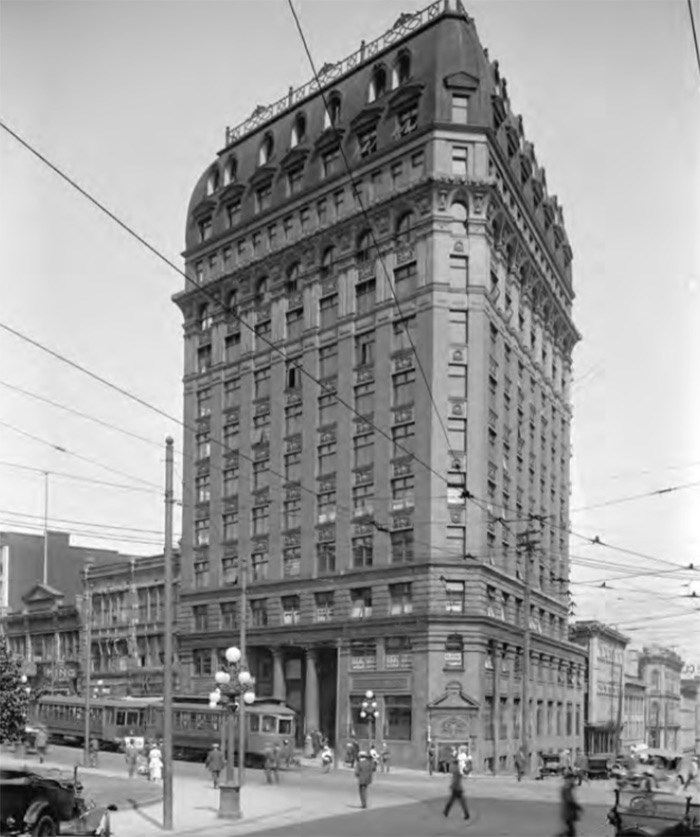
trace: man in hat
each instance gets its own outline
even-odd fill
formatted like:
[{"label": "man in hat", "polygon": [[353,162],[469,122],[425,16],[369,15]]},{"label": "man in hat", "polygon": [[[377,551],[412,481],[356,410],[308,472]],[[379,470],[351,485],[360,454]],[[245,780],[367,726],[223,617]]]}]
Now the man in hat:
[{"label": "man in hat", "polygon": [[213,786],[216,789],[219,785],[219,777],[222,770],[223,770],[225,761],[218,744],[214,743],[208,753],[206,758],[205,765],[206,769],[210,772],[212,778]]},{"label": "man in hat", "polygon": [[357,779],[361,804],[361,808],[367,808],[367,789],[372,780],[374,766],[372,760],[367,752],[363,750],[358,753],[358,759],[355,768],[355,775]]},{"label": "man in hat", "polygon": [[465,820],[470,820],[470,815],[466,799],[464,794],[463,781],[463,770],[457,758],[453,758],[451,765],[451,772],[450,795],[448,799],[443,812],[445,817],[448,817],[451,807],[455,801],[459,802],[463,811]]},{"label": "man in hat", "polygon": [[575,823],[579,820],[582,809],[575,797],[574,787],[575,785],[575,778],[572,771],[567,770],[564,776],[564,781],[561,792],[561,814],[565,829],[558,837],[576,837],[576,830]]}]

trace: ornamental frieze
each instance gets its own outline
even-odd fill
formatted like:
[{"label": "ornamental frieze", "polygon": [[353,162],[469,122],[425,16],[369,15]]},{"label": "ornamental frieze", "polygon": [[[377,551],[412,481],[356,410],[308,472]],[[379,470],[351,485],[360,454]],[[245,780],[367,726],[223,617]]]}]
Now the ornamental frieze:
[{"label": "ornamental frieze", "polygon": [[415,260],[415,248],[411,244],[407,245],[401,246],[396,249],[396,265],[399,266],[411,261]]}]

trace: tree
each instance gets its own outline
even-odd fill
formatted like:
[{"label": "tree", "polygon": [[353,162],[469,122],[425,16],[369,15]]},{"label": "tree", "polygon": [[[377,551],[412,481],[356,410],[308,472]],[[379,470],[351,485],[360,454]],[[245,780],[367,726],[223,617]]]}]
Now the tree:
[{"label": "tree", "polygon": [[26,686],[23,682],[19,663],[11,657],[5,636],[0,636],[0,740],[15,741],[22,737],[27,720],[28,704],[28,694],[26,690]]}]

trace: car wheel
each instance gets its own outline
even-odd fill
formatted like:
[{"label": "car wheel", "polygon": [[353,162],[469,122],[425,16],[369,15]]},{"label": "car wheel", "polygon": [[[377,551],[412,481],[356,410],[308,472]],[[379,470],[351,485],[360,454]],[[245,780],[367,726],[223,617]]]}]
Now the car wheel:
[{"label": "car wheel", "polygon": [[53,817],[48,814],[43,814],[34,826],[31,833],[33,837],[54,837],[59,834],[59,828]]}]

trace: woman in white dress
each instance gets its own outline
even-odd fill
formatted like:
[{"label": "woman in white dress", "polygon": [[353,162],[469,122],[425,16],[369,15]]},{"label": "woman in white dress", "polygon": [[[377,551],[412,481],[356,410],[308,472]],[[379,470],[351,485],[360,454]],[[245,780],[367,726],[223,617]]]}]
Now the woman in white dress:
[{"label": "woman in white dress", "polygon": [[163,768],[162,753],[159,744],[155,743],[149,752],[149,777],[150,781],[162,781],[162,766]]}]

